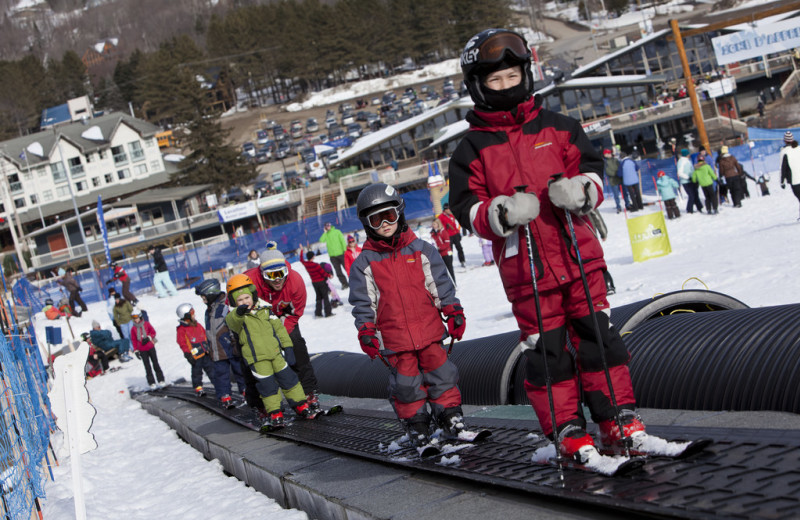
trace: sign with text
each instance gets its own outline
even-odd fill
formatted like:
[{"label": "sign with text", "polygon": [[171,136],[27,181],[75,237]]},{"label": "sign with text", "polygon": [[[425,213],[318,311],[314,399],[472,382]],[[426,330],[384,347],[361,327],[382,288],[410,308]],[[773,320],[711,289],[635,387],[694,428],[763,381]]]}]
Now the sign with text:
[{"label": "sign with text", "polygon": [[628,219],[627,224],[632,250],[634,262],[641,262],[653,258],[668,255],[671,251],[671,247],[667,231],[666,223],[663,212],[659,211]]},{"label": "sign with text", "polygon": [[787,20],[716,37],[711,40],[714,49],[717,62],[722,65],[790,50],[796,47],[800,47],[800,17]]}]

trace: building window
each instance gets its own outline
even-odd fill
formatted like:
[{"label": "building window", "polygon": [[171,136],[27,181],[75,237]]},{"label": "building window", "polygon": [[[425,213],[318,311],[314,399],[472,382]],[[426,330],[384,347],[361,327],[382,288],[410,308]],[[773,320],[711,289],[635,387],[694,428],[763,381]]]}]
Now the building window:
[{"label": "building window", "polygon": [[36,194],[32,194],[31,196],[30,194],[30,201],[32,205],[34,205],[38,203],[38,197]]},{"label": "building window", "polygon": [[94,161],[94,154],[90,153],[89,153],[85,155],[85,158],[87,164],[88,164]]},{"label": "building window", "polygon": [[70,169],[70,172],[73,177],[79,177],[84,175],[85,171],[80,157],[76,157],[68,160]]},{"label": "building window", "polygon": [[30,180],[32,179],[32,175],[29,169],[28,171],[26,171],[22,172],[23,179],[26,180]]},{"label": "building window", "polygon": [[130,178],[131,176],[129,169],[125,168],[117,171],[117,176],[119,180],[124,180],[122,179]]},{"label": "building window", "polygon": [[159,224],[164,222],[164,217],[161,208],[154,208],[149,210],[143,211],[139,214],[142,222],[142,227],[148,227]]},{"label": "building window", "polygon": [[12,194],[23,190],[22,184],[19,179],[19,177],[15,172],[14,174],[8,175],[7,179],[9,184],[9,188]]},{"label": "building window", "polygon": [[158,171],[161,169],[161,165],[159,161],[158,160],[154,160],[150,162],[150,171]]},{"label": "building window", "polygon": [[157,140],[154,138],[150,138],[152,139],[147,139],[145,142],[145,146],[148,148],[152,148],[156,146]]},{"label": "building window", "polygon": [[57,163],[51,163],[50,166],[53,180],[56,183],[66,182],[66,175],[65,171],[61,162]]},{"label": "building window", "polygon": [[88,185],[86,181],[80,181],[75,183],[75,186],[76,192],[80,192],[88,190]]},{"label": "building window", "polygon": [[65,197],[69,197],[71,194],[70,195],[70,190],[68,185],[64,185],[66,186],[61,186],[56,188],[56,196],[59,198]]},{"label": "building window", "polygon": [[106,155],[106,150],[99,150],[98,153],[98,159],[101,160],[105,159]]},{"label": "building window", "polygon": [[52,201],[54,197],[53,198],[53,194],[52,190],[44,190],[42,193],[42,197],[44,202]]},{"label": "building window", "polygon": [[104,180],[106,184],[109,184],[113,182],[113,174],[109,173],[108,173],[104,175]]},{"label": "building window", "polygon": [[146,157],[139,141],[129,142],[128,147],[132,161],[137,161],[142,160]]},{"label": "building window", "polygon": [[100,177],[94,177],[90,180],[92,180],[92,187],[95,188],[99,187],[101,186],[101,182]]},{"label": "building window", "polygon": [[128,163],[128,159],[123,146],[116,146],[111,148],[111,153],[112,153],[115,165],[120,165]]},{"label": "building window", "polygon": [[134,173],[137,175],[143,175],[147,173],[148,172],[147,165],[145,164],[134,165]]},{"label": "building window", "polygon": [[47,168],[45,167],[38,167],[40,168],[36,168],[37,176],[40,177],[46,177],[47,175]]},{"label": "building window", "polygon": [[24,198],[20,198],[18,199],[14,199],[14,203],[16,208],[21,209],[19,208],[23,208],[26,206]]}]

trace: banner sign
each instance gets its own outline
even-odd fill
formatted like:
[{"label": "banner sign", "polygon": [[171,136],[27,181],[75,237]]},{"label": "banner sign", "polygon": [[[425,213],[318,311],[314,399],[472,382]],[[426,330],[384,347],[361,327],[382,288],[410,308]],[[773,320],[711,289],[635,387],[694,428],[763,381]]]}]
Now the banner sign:
[{"label": "banner sign", "polygon": [[671,246],[669,240],[664,214],[660,211],[628,219],[627,224],[633,255],[634,262],[641,262],[653,258],[668,255],[671,251]]},{"label": "banner sign", "polygon": [[220,222],[225,223],[249,217],[255,216],[256,212],[255,201],[249,201],[247,202],[228,206],[218,209],[218,215]]},{"label": "banner sign", "polygon": [[107,229],[105,221],[103,208],[101,196],[98,196],[97,211],[96,217],[97,215],[98,224],[101,230],[102,236],[102,240],[104,248],[107,264],[111,264],[111,258],[108,237]]},{"label": "banner sign", "polygon": [[758,27],[752,28],[712,38],[712,43],[718,64],[722,65],[781,52],[788,51],[800,46],[800,17]]},{"label": "banner sign", "polygon": [[290,201],[290,196],[288,192],[278,194],[265,197],[257,199],[256,203],[259,210],[282,206],[288,204]]}]

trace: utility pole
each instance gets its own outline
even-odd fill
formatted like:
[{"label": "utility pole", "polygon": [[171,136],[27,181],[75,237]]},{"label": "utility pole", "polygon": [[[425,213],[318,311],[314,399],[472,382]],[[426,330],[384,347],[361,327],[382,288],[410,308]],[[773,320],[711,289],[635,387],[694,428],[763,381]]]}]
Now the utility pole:
[{"label": "utility pole", "polygon": [[694,121],[697,128],[699,138],[701,145],[705,149],[707,153],[711,153],[710,146],[704,123],[702,111],[698,99],[681,34],[677,19],[671,19],[670,23],[678,52],[680,58],[688,92],[693,111]]}]

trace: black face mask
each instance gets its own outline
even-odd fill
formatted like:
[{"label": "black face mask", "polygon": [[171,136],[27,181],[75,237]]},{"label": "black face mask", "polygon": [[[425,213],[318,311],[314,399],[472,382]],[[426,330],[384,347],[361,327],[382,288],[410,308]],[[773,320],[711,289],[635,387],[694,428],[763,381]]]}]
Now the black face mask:
[{"label": "black face mask", "polygon": [[510,88],[502,90],[492,90],[485,86],[482,88],[487,108],[494,111],[509,111],[517,107],[519,104],[527,99],[529,95],[529,89],[526,87],[524,79],[520,84]]}]

